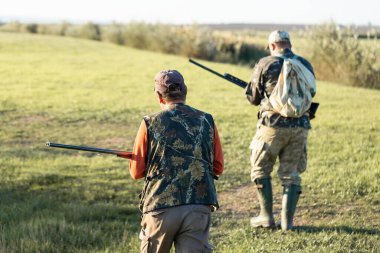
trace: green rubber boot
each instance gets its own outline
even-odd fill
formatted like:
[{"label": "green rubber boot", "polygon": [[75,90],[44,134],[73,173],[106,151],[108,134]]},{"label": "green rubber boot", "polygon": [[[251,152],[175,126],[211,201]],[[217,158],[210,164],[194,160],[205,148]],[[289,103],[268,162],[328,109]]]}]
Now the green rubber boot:
[{"label": "green rubber boot", "polygon": [[301,193],[301,186],[297,185],[291,184],[292,185],[284,186],[283,193],[282,203],[281,222],[281,229],[284,231],[289,230],[293,228],[293,219],[295,212],[298,200]]},{"label": "green rubber boot", "polygon": [[250,223],[252,227],[259,227],[270,228],[275,226],[273,215],[273,203],[272,189],[271,180],[270,178],[266,178],[264,179],[256,179],[255,182],[257,189],[257,193],[260,205],[260,212],[259,216],[251,218]]}]

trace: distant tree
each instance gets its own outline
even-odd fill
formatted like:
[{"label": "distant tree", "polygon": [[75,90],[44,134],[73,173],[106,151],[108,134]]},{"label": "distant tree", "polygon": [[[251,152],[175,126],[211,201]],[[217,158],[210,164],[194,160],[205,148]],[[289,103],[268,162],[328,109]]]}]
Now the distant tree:
[{"label": "distant tree", "polygon": [[89,22],[81,26],[81,27],[79,31],[79,37],[94,40],[100,40],[101,38],[101,33],[99,25],[91,22]]},{"label": "distant tree", "polygon": [[38,28],[38,24],[34,23],[29,23],[31,24],[26,24],[25,27],[26,32],[33,33],[37,33]]}]

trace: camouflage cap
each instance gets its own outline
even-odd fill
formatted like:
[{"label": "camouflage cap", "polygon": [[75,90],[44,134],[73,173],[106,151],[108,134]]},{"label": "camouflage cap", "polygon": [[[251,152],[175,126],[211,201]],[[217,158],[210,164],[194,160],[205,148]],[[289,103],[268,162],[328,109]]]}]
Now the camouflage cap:
[{"label": "camouflage cap", "polygon": [[159,92],[164,98],[170,98],[172,99],[185,97],[187,93],[187,88],[185,84],[183,76],[176,70],[163,70],[156,74],[155,78],[155,91]]},{"label": "camouflage cap", "polygon": [[285,31],[275,30],[269,35],[268,40],[268,44],[266,48],[267,49],[269,49],[269,45],[273,43],[280,42],[290,42],[290,38],[289,34]]}]

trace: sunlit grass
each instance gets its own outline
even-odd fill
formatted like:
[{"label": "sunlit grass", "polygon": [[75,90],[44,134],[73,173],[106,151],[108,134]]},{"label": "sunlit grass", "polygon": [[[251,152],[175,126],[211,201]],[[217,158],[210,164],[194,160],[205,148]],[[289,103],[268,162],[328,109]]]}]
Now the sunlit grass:
[{"label": "sunlit grass", "polygon": [[[186,58],[141,51],[104,43],[68,38],[0,33],[0,207],[0,252],[138,252],[138,236],[140,217],[138,209],[138,195],[142,188],[142,181],[133,181],[129,176],[127,160],[109,156],[99,156],[82,152],[49,149],[43,145],[47,141],[130,150],[142,116],[160,110],[153,93],[153,77],[160,69],[177,69],[184,75],[188,88],[188,104],[213,114],[221,136],[226,162],[225,174],[217,182],[218,191],[221,192],[250,183],[249,144],[255,132],[257,108],[250,106],[245,99],[243,90],[188,63]],[[211,242],[217,246],[215,252],[354,252],[379,252],[380,167],[379,148],[380,141],[379,126],[380,91],[359,89],[319,81],[316,101],[321,103],[309,137],[309,166],[303,177],[304,189],[300,203],[304,228],[287,234],[254,230],[248,226],[248,218],[238,219],[217,212],[213,216]],[[246,80],[250,77],[250,69],[226,64],[205,63],[219,72],[228,72]],[[275,195],[281,194],[280,184],[274,173]],[[257,203],[248,203],[256,211]]]}]

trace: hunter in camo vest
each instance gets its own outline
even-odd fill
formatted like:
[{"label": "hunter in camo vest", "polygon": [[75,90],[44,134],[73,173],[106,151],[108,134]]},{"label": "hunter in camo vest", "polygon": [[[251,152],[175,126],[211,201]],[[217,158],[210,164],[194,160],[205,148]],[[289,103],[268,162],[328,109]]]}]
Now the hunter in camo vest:
[{"label": "hunter in camo vest", "polygon": [[140,236],[141,244],[141,252],[169,252],[174,242],[176,252],[212,252],[212,248],[208,243],[211,213],[219,207],[214,183],[214,179],[223,172],[223,158],[221,145],[216,126],[211,115],[185,104],[187,91],[182,75],[177,70],[165,70],[158,73],[155,78],[155,92],[162,111],[143,117],[136,139],[130,164],[130,174],[134,179],[145,178],[145,183],[140,198],[140,208],[143,214]]}]

